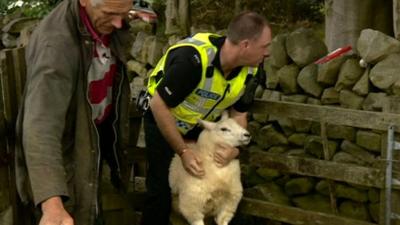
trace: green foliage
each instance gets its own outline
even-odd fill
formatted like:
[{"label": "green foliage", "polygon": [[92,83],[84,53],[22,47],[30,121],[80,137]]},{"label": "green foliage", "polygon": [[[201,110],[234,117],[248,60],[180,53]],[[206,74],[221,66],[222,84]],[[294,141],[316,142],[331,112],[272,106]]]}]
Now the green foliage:
[{"label": "green foliage", "polygon": [[[320,23],[324,21],[324,0],[270,0],[266,1],[252,0],[241,0],[237,10],[250,10],[255,11],[265,16],[272,24],[279,24],[284,27],[290,26],[299,21],[307,21],[310,23]],[[235,11],[235,0],[191,0],[192,16],[192,20],[193,24],[213,24],[218,29],[226,28],[229,21],[234,15]]]},{"label": "green foliage", "polygon": [[[227,24],[234,15],[235,10],[253,10],[263,15],[271,22],[273,26],[277,25],[280,29],[287,29],[293,26],[297,26],[298,21],[304,21],[302,25],[306,26],[315,23],[321,24],[324,19],[324,0],[270,0],[266,1],[252,0],[240,0],[239,8],[235,9],[235,0],[190,0],[191,8],[192,25],[207,24],[212,24],[218,30],[226,28]],[[24,16],[40,18],[47,14],[54,6],[63,0],[0,0],[0,15],[9,14],[14,14],[19,11]],[[165,14],[166,0],[146,0],[152,3],[152,7],[158,13],[160,28],[165,20]],[[17,2],[23,3],[19,6],[14,4]]]},{"label": "green foliage", "polygon": [[8,2],[10,1],[6,0],[0,0],[0,15],[2,15],[6,14],[7,8],[9,3]]},{"label": "green foliage", "polygon": [[61,0],[0,0],[1,1],[0,8],[0,14],[12,14],[18,11],[19,12],[24,16],[28,17],[41,18],[47,14],[58,2],[63,1]]},{"label": "green foliage", "polygon": [[324,1],[322,0],[303,0],[299,1],[295,1],[295,5],[296,11],[298,17],[294,19],[301,20],[309,20],[317,22],[322,22],[324,19]]}]

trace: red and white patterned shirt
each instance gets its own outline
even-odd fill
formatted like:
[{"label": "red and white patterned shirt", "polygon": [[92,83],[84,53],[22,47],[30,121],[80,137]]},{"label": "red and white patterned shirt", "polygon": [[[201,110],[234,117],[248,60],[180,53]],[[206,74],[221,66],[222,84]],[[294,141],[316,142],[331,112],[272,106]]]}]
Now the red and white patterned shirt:
[{"label": "red and white patterned shirt", "polygon": [[94,42],[93,56],[90,68],[88,74],[88,97],[92,110],[92,118],[96,124],[99,124],[105,120],[111,113],[113,106],[113,101],[112,91],[114,79],[117,69],[116,59],[111,52],[109,45],[110,43],[110,35],[100,36],[94,29],[84,8],[81,7],[80,12],[80,16],[86,28],[91,35]]}]

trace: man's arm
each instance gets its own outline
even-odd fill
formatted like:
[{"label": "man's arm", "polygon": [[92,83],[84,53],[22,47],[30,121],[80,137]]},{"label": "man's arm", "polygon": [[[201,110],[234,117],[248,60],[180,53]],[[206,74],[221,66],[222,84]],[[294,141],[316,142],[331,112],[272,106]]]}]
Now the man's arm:
[{"label": "man's arm", "polygon": [[229,114],[231,119],[232,118],[236,120],[236,122],[244,128],[246,129],[247,127],[247,112],[240,112],[236,110],[232,107],[229,110]]},{"label": "man's arm", "polygon": [[204,173],[201,162],[186,145],[182,136],[176,126],[176,121],[173,115],[171,114],[170,109],[178,105],[194,90],[201,78],[201,64],[199,55],[196,49],[192,47],[181,47],[171,51],[166,60],[165,75],[158,86],[150,103],[151,110],[159,128],[164,137],[170,145],[181,158],[183,165],[187,172],[195,176],[202,177]]},{"label": "man's arm", "polygon": [[44,201],[41,205],[41,209],[43,214],[41,219],[39,225],[60,225],[58,224],[67,225],[74,225],[74,222],[72,218],[67,212],[64,207],[63,204],[61,197],[57,196],[56,197],[52,197]]},{"label": "man's arm", "polygon": [[[33,196],[34,204],[41,207],[43,214],[40,224],[52,225],[64,223],[70,225],[72,218],[63,207],[62,198],[68,198],[68,190],[66,180],[61,140],[64,132],[65,120],[67,112],[74,88],[75,80],[75,76],[79,62],[67,58],[57,50],[60,45],[64,49],[71,44],[67,41],[61,43],[57,39],[45,40],[40,43],[37,42],[38,38],[35,38],[27,49],[27,61],[28,69],[24,103],[24,111],[22,129],[22,137],[24,153]],[[65,62],[61,64],[57,60]]]},{"label": "man's arm", "polygon": [[186,144],[183,138],[178,130],[176,126],[176,121],[172,114],[171,114],[170,110],[158,93],[157,91],[156,91],[150,103],[150,107],[156,122],[160,130],[164,137],[170,145],[181,158],[184,167],[186,171],[195,176],[200,177],[204,176],[204,171],[201,165],[201,161]]}]

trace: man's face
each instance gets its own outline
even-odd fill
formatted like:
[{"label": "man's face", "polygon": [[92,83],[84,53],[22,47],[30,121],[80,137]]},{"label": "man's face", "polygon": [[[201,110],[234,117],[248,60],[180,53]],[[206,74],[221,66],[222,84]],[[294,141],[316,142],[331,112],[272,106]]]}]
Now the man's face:
[{"label": "man's face", "polygon": [[113,33],[114,29],[118,29],[122,27],[122,23],[123,19],[127,17],[128,13],[132,6],[134,0],[104,0],[103,3],[100,3],[94,6],[92,5],[91,0],[80,0],[80,4],[85,8],[88,15],[95,30],[100,34],[108,34]]},{"label": "man's face", "polygon": [[269,27],[264,27],[262,34],[256,39],[248,40],[248,42],[245,46],[244,52],[243,53],[244,61],[246,66],[252,66],[256,67],[257,66],[262,62],[264,58],[269,56],[269,49],[271,41],[271,31]]}]

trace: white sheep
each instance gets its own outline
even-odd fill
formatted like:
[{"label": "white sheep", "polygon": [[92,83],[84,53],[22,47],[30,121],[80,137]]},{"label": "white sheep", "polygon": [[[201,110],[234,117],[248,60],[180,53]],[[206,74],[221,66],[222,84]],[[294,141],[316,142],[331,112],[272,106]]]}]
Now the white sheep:
[{"label": "white sheep", "polygon": [[224,143],[234,147],[250,143],[250,134],[233,119],[228,117],[228,113],[224,113],[221,120],[215,123],[199,120],[199,124],[205,128],[200,135],[196,144],[191,144],[190,147],[201,160],[206,175],[202,178],[197,178],[192,176],[184,170],[180,157],[175,155],[171,163],[169,174],[169,182],[174,200],[174,206],[186,219],[192,225],[204,225],[203,219],[207,216],[213,216],[217,225],[227,225],[234,215],[241,198],[243,190],[240,178],[240,165],[238,160],[233,160],[227,165],[221,168],[217,167],[213,159],[217,143]]}]

